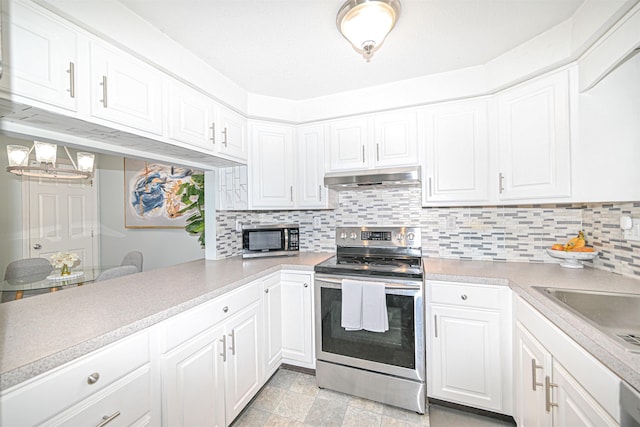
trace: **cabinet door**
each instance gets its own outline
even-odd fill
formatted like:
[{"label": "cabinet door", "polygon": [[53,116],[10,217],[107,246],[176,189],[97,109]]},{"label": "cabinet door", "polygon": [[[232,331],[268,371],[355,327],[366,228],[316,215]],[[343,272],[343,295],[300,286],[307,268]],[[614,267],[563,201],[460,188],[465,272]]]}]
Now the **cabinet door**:
[{"label": "cabinet door", "polygon": [[570,196],[570,173],[571,169],[570,148],[569,83],[568,71],[564,71],[525,84],[505,92],[498,96],[498,126],[500,199],[529,199]]},{"label": "cabinet door", "polygon": [[213,151],[215,146],[214,132],[213,101],[204,95],[188,87],[177,82],[173,81],[170,85],[169,90],[168,120],[169,124],[169,138],[198,147]]},{"label": "cabinet door", "polygon": [[497,312],[436,305],[431,305],[431,313],[434,319],[431,355],[432,388],[431,396],[480,408],[498,411],[502,410],[502,381],[500,347],[500,314]]},{"label": "cabinet door", "polygon": [[413,110],[408,112],[398,112],[385,114],[374,117],[374,146],[371,147],[373,160],[373,164],[377,167],[383,167],[409,165],[415,165],[419,164],[417,145],[416,114]]},{"label": "cabinet door", "polygon": [[330,170],[335,171],[367,168],[369,161],[367,149],[368,149],[368,121],[365,117],[355,119],[338,121],[330,124],[329,165]]},{"label": "cabinet door", "polygon": [[247,162],[248,153],[247,134],[247,120],[242,116],[227,108],[219,106],[219,118],[216,124],[216,130],[219,134],[217,138],[219,141],[219,152],[235,159],[243,163]]},{"label": "cabinet door", "polygon": [[520,427],[550,427],[552,423],[551,413],[546,411],[545,390],[545,378],[551,375],[552,358],[549,352],[518,322],[516,336],[515,372],[516,400],[516,419]]},{"label": "cabinet door", "polygon": [[162,375],[163,423],[164,427],[217,426],[226,426],[225,419],[225,393],[223,368],[224,358],[229,356],[224,347],[224,335],[222,327],[213,327],[161,357]]},{"label": "cabinet door", "polygon": [[476,101],[451,104],[424,110],[424,140],[426,147],[423,196],[425,203],[436,202],[454,202],[489,201],[488,181],[489,177],[489,156],[487,114],[487,101]]},{"label": "cabinet door", "polygon": [[226,421],[229,425],[259,390],[262,384],[261,368],[262,362],[260,347],[261,335],[258,330],[261,320],[260,303],[256,302],[225,323],[227,350],[227,360],[225,370],[225,391]]},{"label": "cabinet door", "polygon": [[263,285],[264,335],[265,375],[265,379],[269,378],[280,365],[282,357],[282,289],[279,273],[264,280]]},{"label": "cabinet door", "polygon": [[308,367],[312,367],[314,357],[313,350],[314,334],[312,300],[312,276],[307,274],[282,273],[282,292],[282,355],[286,363]]},{"label": "cabinet door", "polygon": [[328,190],[324,185],[324,152],[325,148],[324,137],[324,130],[322,126],[304,126],[298,129],[297,137],[298,157],[298,206],[302,208],[321,207],[327,207]]},{"label": "cabinet door", "polygon": [[91,114],[95,117],[140,130],[162,135],[163,131],[162,110],[162,76],[160,72],[129,55],[111,48],[107,48],[96,42],[92,42],[90,46],[91,66]]},{"label": "cabinet door", "polygon": [[251,131],[252,147],[250,161],[248,165],[251,185],[250,190],[252,207],[267,208],[289,208],[294,206],[295,192],[293,180],[294,162],[292,138],[292,128],[285,126],[258,124],[254,124]]},{"label": "cabinet door", "polygon": [[560,364],[554,361],[553,368],[553,382],[557,386],[552,388],[551,400],[558,406],[552,407],[553,415],[553,423],[554,427],[613,427],[619,425],[592,397]]},{"label": "cabinet door", "polygon": [[78,110],[75,95],[75,68],[77,64],[77,36],[76,32],[31,6],[18,2],[11,2],[10,9],[3,12],[3,52],[4,71],[0,84],[4,91],[74,111]]}]

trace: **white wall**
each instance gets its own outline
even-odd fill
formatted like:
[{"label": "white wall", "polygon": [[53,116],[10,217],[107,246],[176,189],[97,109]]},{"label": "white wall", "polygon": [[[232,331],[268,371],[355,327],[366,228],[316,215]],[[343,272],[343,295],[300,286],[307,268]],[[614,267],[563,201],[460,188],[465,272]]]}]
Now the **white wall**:
[{"label": "white wall", "polygon": [[204,258],[204,250],[200,247],[196,236],[192,236],[182,229],[128,229],[124,227],[124,163],[122,157],[99,155],[98,160],[99,188],[100,241],[100,257],[103,265],[118,265],[125,253],[132,250],[140,250],[144,256],[144,270],[148,270]]},{"label": "white wall", "polygon": [[0,275],[4,278],[4,272],[7,264],[12,261],[23,258],[22,249],[22,181],[20,177],[5,171],[8,164],[6,152],[6,146],[11,144],[26,145],[24,141],[0,135],[0,251]]}]

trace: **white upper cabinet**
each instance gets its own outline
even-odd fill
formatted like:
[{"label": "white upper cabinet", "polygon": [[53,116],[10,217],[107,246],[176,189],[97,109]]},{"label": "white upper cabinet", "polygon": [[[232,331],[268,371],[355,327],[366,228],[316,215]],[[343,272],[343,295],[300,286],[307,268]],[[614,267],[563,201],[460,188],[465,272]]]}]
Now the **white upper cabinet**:
[{"label": "white upper cabinet", "polygon": [[464,203],[473,202],[485,202],[489,200],[489,144],[487,100],[459,102],[427,108],[421,114],[424,126],[425,168],[423,172],[423,201],[426,206],[431,203],[454,202]]},{"label": "white upper cabinet", "polygon": [[217,134],[216,139],[216,144],[217,152],[246,164],[248,154],[247,127],[247,122],[246,118],[235,112],[223,106],[219,106],[218,113],[215,125],[215,129]]},{"label": "white upper cabinet", "polygon": [[329,170],[333,171],[366,169],[419,164],[417,151],[416,113],[412,111],[398,111],[369,117],[361,117],[333,122],[329,124]]},{"label": "white upper cabinet", "polygon": [[17,2],[12,2],[10,12],[5,8],[2,18],[4,72],[0,84],[2,90],[9,93],[73,111],[77,111],[76,84],[77,48],[78,43],[77,34],[72,28],[64,24],[59,20],[46,15],[33,6]]},{"label": "white upper cabinet", "polygon": [[569,91],[569,72],[565,70],[523,84],[512,89],[507,90],[497,96],[498,122],[499,169],[498,175],[500,200],[553,198],[571,196],[570,180],[571,172]]},{"label": "white upper cabinet", "polygon": [[293,130],[291,126],[261,123],[252,123],[250,132],[251,136],[251,148],[249,160],[250,208],[292,208],[295,204],[294,184],[293,180],[294,174],[294,161]]},{"label": "white upper cabinet", "polygon": [[324,129],[322,125],[300,126],[297,131],[298,171],[298,206],[306,208],[318,208],[327,207],[329,194],[328,190],[324,185],[324,154],[325,150]]},{"label": "white upper cabinet", "polygon": [[168,105],[169,125],[168,132],[171,139],[187,143],[200,148],[213,151],[216,143],[215,138],[214,105],[211,99],[187,86],[174,81],[169,84],[169,101]]},{"label": "white upper cabinet", "polygon": [[90,47],[91,69],[91,116],[159,135],[163,135],[162,86],[162,75],[159,71],[127,54],[92,40]]}]

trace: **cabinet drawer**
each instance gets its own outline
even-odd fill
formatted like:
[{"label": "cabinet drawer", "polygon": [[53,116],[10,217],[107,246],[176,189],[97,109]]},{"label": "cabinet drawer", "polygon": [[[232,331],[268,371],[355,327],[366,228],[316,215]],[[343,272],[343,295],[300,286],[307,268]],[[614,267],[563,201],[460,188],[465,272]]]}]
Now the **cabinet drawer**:
[{"label": "cabinet drawer", "polygon": [[233,291],[178,315],[164,322],[160,333],[164,338],[162,353],[166,352],[213,326],[219,322],[237,313],[245,307],[255,301],[259,301],[261,297],[261,287],[259,282],[253,282]]},{"label": "cabinet drawer", "polygon": [[[3,392],[0,398],[0,426],[29,426],[37,424],[101,390],[120,378],[149,362],[149,350],[148,333],[144,332],[115,343],[63,366]],[[90,384],[90,376],[98,373],[98,380]]]},{"label": "cabinet drawer", "polygon": [[430,296],[429,303],[439,303],[458,306],[497,309],[501,309],[501,288],[497,286],[486,285],[468,284],[456,282],[447,282],[427,281],[427,287]]},{"label": "cabinet drawer", "polygon": [[77,405],[43,424],[43,426],[66,426],[70,427],[81,426],[97,426],[111,417],[112,421],[107,425],[110,427],[140,425],[150,425],[151,396],[150,389],[151,378],[149,365],[146,365]]}]

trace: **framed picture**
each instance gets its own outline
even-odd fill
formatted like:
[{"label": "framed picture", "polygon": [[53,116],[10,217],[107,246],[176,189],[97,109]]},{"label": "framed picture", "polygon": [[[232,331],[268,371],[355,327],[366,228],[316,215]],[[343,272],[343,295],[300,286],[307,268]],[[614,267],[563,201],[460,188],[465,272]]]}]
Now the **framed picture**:
[{"label": "framed picture", "polygon": [[163,164],[151,161],[136,160],[124,158],[124,192],[125,228],[184,228],[186,224],[186,219],[191,213],[180,214],[179,211],[185,207],[177,193],[181,184],[190,181],[192,175],[203,172],[188,168]]}]

